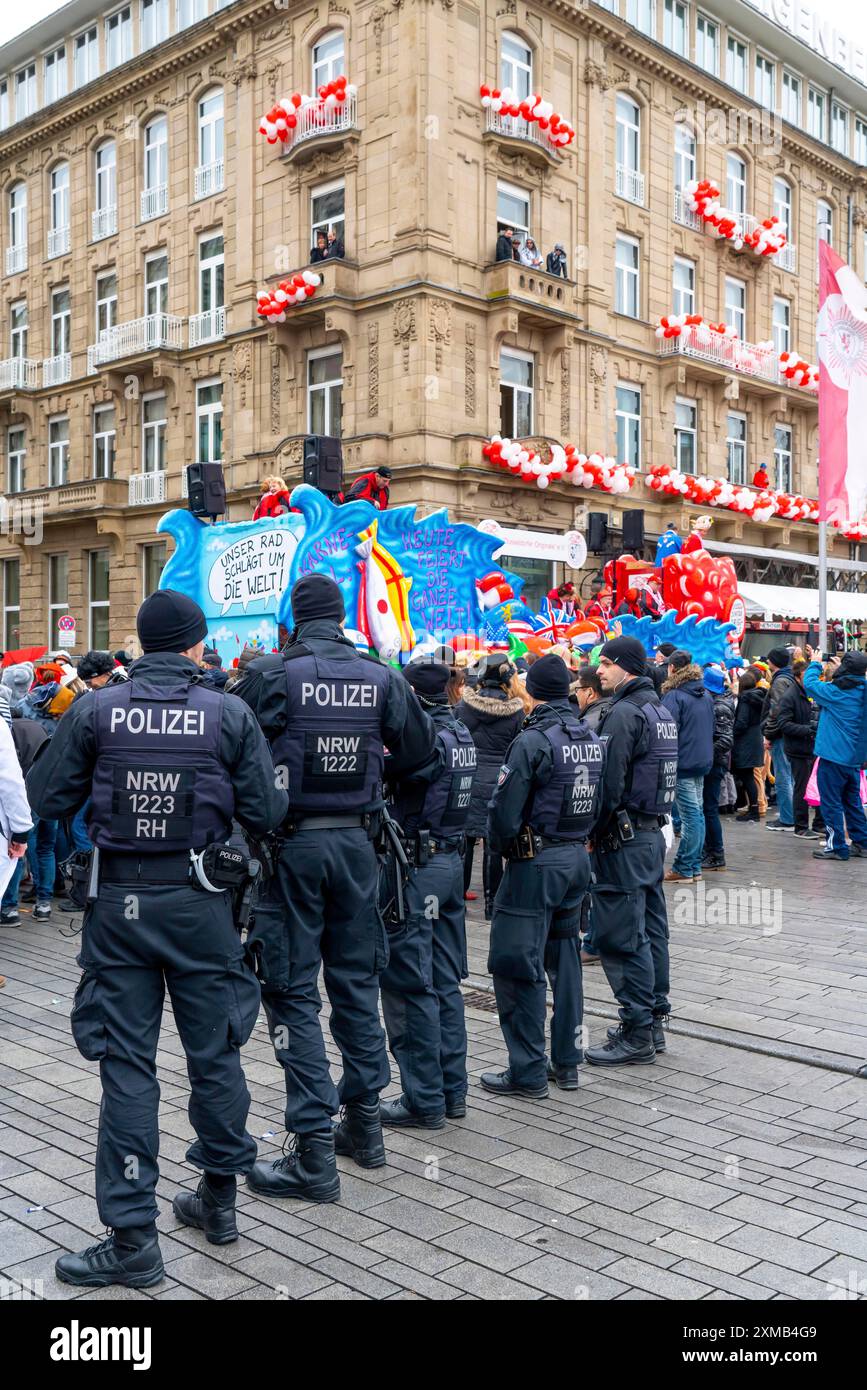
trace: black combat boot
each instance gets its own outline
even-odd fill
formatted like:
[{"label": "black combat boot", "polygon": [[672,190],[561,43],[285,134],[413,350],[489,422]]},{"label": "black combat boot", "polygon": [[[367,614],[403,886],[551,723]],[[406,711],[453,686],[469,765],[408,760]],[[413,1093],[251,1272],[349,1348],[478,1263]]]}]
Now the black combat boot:
[{"label": "black combat boot", "polygon": [[382,1124],[394,1127],[422,1128],[436,1130],[444,1128],[446,1120],[444,1111],[433,1114],[422,1114],[412,1111],[405,1097],[401,1096],[380,1103],[380,1116]]},{"label": "black combat boot", "polygon": [[660,1054],[665,1052],[667,1045],[665,1032],[668,1026],[669,1016],[667,1013],[654,1013],[651,1024],[653,1045],[656,1053]]},{"label": "black combat boot", "polygon": [[518,1084],[513,1078],[510,1069],[499,1073],[489,1072],[483,1073],[480,1079],[481,1086],[486,1090],[494,1094],[503,1095],[518,1095],[526,1098],[539,1099],[548,1098],[548,1090],[547,1081],[540,1085],[530,1086]]},{"label": "black combat boot", "polygon": [[339,1122],[334,1131],[334,1141],[336,1152],[349,1157],[362,1168],[375,1168],[386,1165],[386,1158],[380,1112],[380,1103],[378,1097],[371,1101],[361,1100],[348,1101],[342,1109]]},{"label": "black combat boot", "polygon": [[294,1137],[288,1152],[274,1162],[258,1161],[247,1176],[247,1184],[254,1191],[262,1195],[279,1198],[292,1198],[320,1203],[334,1202],[340,1198],[340,1181],[335,1158],[334,1132],[328,1130]]},{"label": "black combat boot", "polygon": [[446,1117],[449,1119],[456,1119],[465,1118],[467,1111],[466,1098],[465,1094],[455,1094],[451,1096],[447,1094],[445,1099],[446,1109]]},{"label": "black combat boot", "polygon": [[723,853],[715,852],[708,852],[702,859],[702,870],[706,872],[709,871],[720,871],[726,868],[726,861]]},{"label": "black combat boot", "polygon": [[217,1178],[216,1183],[210,1175],[204,1174],[195,1193],[183,1193],[174,1197],[172,1204],[174,1215],[184,1225],[203,1230],[209,1243],[221,1245],[231,1243],[238,1239],[235,1210],[236,1188],[235,1178]]},{"label": "black combat boot", "polygon": [[608,1066],[654,1062],[656,1055],[650,1026],[640,1027],[621,1024],[618,1028],[610,1030],[607,1042],[600,1047],[585,1050],[585,1060],[592,1065]]},{"label": "black combat boot", "polygon": [[104,1240],[80,1252],[63,1254],[55,1263],[55,1274],[61,1282],[91,1288],[119,1285],[135,1288],[150,1288],[164,1279],[164,1269],[155,1226],[148,1227],[116,1229]]},{"label": "black combat boot", "polygon": [[578,1090],[578,1066],[561,1067],[549,1062],[547,1066],[547,1072],[548,1080],[554,1082],[560,1090]]}]

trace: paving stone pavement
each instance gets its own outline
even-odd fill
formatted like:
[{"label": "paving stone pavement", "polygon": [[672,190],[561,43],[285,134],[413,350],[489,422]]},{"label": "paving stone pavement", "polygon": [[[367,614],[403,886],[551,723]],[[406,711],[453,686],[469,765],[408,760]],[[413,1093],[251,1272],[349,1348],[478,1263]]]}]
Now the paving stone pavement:
[{"label": "paving stone pavement", "polygon": [[[488,1097],[476,1084],[479,1073],[506,1061],[496,1015],[486,1007],[469,1007],[471,1091],[467,1118],[439,1132],[390,1132],[387,1167],[366,1173],[341,1158],[342,1200],[334,1205],[271,1202],[239,1187],[239,1242],[211,1248],[201,1235],[176,1225],[170,1198],[198,1180],[183,1158],[191,1135],[185,1060],[168,1010],[158,1056],[162,1089],[160,1227],[167,1279],[153,1291],[84,1293],[57,1283],[52,1270],[59,1251],[80,1248],[102,1233],[93,1198],[93,1161],[99,1098],[97,1067],[80,1059],[69,1034],[68,1014],[77,978],[75,920],[61,917],[0,932],[0,1102],[0,1264],[7,1296],[22,1284],[47,1299],[544,1299],[795,1300],[867,1298],[867,1081],[853,1074],[867,1052],[864,992],[867,987],[867,864],[821,865],[788,836],[726,825],[729,859],[741,868],[705,881],[707,888],[759,885],[782,893],[780,931],[732,919],[689,925],[680,891],[671,900],[675,1023],[665,1057],[624,1074],[582,1068],[579,1090],[536,1101]],[[253,1104],[249,1124],[263,1155],[278,1154],[282,1140],[282,1081],[261,1015],[244,1055]],[[491,984],[484,972],[486,929],[474,904],[470,937],[473,984]],[[599,969],[584,972],[591,1009],[607,1012],[613,1003]],[[849,1069],[850,1073],[793,1059],[799,1047]],[[714,1039],[677,1032],[697,1022],[718,1030]],[[773,1057],[753,1049],[770,1043],[789,1049],[792,1057]],[[603,1017],[588,1019],[593,1037],[605,1027]]]}]

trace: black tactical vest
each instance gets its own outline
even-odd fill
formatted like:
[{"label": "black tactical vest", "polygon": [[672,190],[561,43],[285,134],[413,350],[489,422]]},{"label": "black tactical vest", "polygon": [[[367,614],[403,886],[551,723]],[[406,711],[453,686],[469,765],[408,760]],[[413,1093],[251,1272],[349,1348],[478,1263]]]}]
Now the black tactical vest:
[{"label": "black tactical vest", "polygon": [[468,816],[477,763],[476,747],[468,728],[459,720],[453,719],[446,723],[437,723],[436,737],[445,753],[443,769],[437,779],[426,786],[418,810],[412,810],[411,783],[407,784],[407,792],[399,791],[395,799],[395,810],[398,821],[409,836],[421,829],[428,830],[434,839],[458,839],[463,835]]},{"label": "black tactical vest", "polygon": [[553,757],[553,772],[548,782],[534,791],[527,818],[529,825],[538,834],[564,840],[586,840],[597,818],[599,789],[604,763],[603,743],[583,722],[564,716],[562,720],[539,729],[550,744]]},{"label": "black tactical vest", "polygon": [[382,725],[390,675],[385,667],[352,652],[344,659],[305,650],[283,659],[287,690],[287,727],[274,742],[271,750],[279,778],[282,774],[289,799],[290,814],[355,814],[379,804],[384,762]]},{"label": "black tactical vest", "polygon": [[90,837],[100,849],[155,854],[195,849],[229,836],[235,801],[230,776],[220,758],[223,694],[183,679],[168,687],[134,676],[128,681],[94,691],[97,752],[88,822]]},{"label": "black tactical vest", "polygon": [[668,709],[651,697],[639,707],[648,729],[649,739],[647,752],[633,763],[631,787],[626,798],[626,809],[651,815],[669,813],[674,803],[677,782],[678,748],[677,726]]}]

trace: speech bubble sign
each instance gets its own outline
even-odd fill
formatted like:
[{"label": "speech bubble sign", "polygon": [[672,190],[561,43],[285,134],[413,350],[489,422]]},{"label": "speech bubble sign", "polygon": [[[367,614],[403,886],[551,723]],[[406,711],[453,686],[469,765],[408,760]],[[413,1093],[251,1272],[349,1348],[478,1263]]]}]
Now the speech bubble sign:
[{"label": "speech bubble sign", "polygon": [[208,591],[212,602],[220,607],[221,617],[240,604],[245,614],[251,603],[255,603],[258,611],[277,604],[287,586],[291,561],[298,544],[295,534],[283,528],[263,527],[224,549],[211,566],[208,577]]}]

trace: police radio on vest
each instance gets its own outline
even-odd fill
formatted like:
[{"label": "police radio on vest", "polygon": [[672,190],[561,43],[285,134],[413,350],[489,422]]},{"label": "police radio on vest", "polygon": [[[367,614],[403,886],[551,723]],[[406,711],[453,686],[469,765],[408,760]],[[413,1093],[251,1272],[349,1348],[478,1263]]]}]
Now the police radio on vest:
[{"label": "police radio on vest", "polygon": [[118,727],[125,726],[127,732],[134,735],[144,734],[173,735],[184,737],[205,735],[205,711],[192,709],[143,708],[132,706],[126,708],[115,706],[110,712],[110,732],[114,733]]}]

